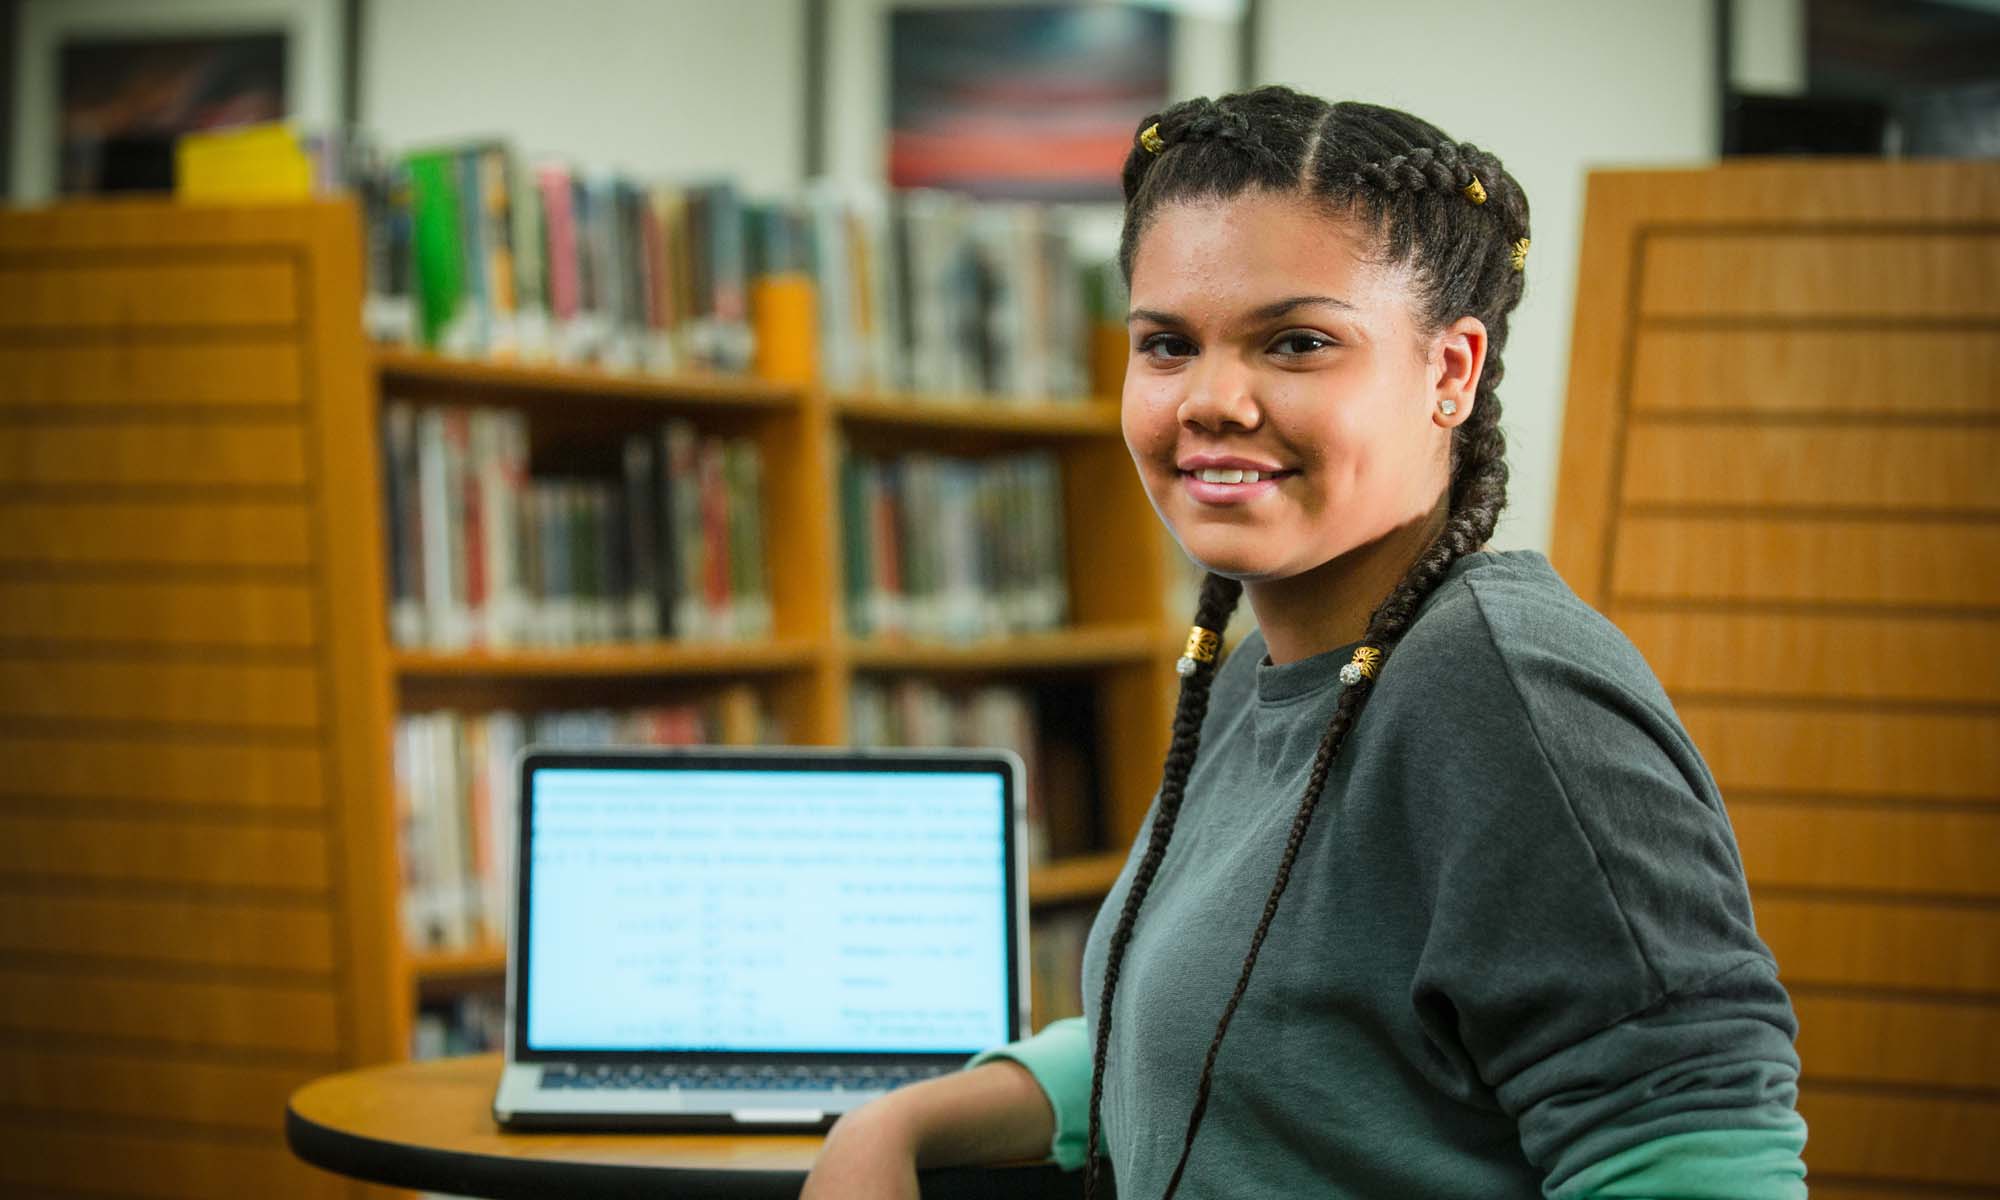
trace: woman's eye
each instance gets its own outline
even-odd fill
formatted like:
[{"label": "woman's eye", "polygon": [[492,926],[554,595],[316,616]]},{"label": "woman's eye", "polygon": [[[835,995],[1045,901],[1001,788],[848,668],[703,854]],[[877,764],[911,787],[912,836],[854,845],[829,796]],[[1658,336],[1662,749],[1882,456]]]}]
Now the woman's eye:
[{"label": "woman's eye", "polygon": [[1194,352],[1194,347],[1189,340],[1176,334],[1164,333],[1156,333],[1145,338],[1140,344],[1140,353],[1155,358],[1175,358],[1191,356]]},{"label": "woman's eye", "polygon": [[1332,340],[1321,335],[1306,331],[1293,331],[1281,335],[1273,344],[1273,349],[1287,355],[1300,355],[1312,353],[1333,345]]}]

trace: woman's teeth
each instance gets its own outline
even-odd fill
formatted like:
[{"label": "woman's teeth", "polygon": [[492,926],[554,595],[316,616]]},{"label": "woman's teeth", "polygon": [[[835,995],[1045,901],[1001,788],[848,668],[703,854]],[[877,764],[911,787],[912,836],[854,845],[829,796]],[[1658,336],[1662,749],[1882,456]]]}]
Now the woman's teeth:
[{"label": "woman's teeth", "polygon": [[1276,473],[1251,470],[1212,468],[1203,468],[1194,472],[1199,480],[1209,483],[1253,483]]}]

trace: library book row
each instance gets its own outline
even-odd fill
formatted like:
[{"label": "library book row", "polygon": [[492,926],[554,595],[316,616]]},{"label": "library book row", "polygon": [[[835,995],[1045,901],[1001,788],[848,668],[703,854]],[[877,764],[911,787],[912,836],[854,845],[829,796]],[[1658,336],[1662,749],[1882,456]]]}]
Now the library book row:
[{"label": "library book row", "polygon": [[[787,734],[751,685],[738,682],[693,702],[633,709],[541,712],[437,710],[404,714],[395,724],[394,773],[402,867],[402,919],[407,945],[415,951],[462,951],[505,944],[513,878],[512,850],[520,812],[519,783],[512,766],[523,747],[599,747],[784,744]],[[1035,697],[1023,689],[995,685],[949,689],[915,679],[863,680],[854,684],[852,744],[863,747],[995,747],[1014,750],[1027,765],[1028,862],[1040,866],[1051,854],[1051,815],[1045,797],[1059,780],[1072,804],[1081,799],[1074,747],[1045,745]]]},{"label": "library book row", "polygon": [[1120,285],[1109,263],[1085,263],[1063,211],[1042,206],[984,203],[946,192],[853,190],[818,181],[796,198],[752,201],[731,182],[665,183],[586,173],[555,159],[526,160],[505,142],[476,141],[393,156],[365,144],[346,155],[348,182],[361,198],[367,259],[365,322],[374,338],[464,356],[595,364],[620,370],[741,372],[846,391],[912,391],[1040,400],[1077,400],[1089,392],[1089,329],[1097,322],[1122,323]]},{"label": "library book row", "polygon": [[[383,445],[392,638],[398,646],[442,651],[678,639],[720,641],[761,639],[772,633],[771,567],[766,554],[765,459],[754,439],[704,435],[686,420],[672,419],[605,450],[598,475],[534,475],[526,417],[515,409],[385,404]],[[917,452],[888,459],[845,454],[841,474],[843,572],[849,629],[853,634],[967,638],[1058,628],[1067,618],[1060,474],[1052,453],[1028,452],[970,461]]]}]

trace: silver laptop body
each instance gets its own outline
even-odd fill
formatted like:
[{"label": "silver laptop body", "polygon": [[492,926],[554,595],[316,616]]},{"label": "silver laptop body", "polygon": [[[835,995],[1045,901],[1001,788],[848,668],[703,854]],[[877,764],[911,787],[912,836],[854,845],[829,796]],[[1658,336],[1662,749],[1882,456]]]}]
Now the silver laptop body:
[{"label": "silver laptop body", "polygon": [[528,750],[521,756],[515,894],[509,940],[506,1062],[493,1104],[496,1121],[507,1129],[813,1130],[897,1085],[956,1069],[974,1052],[1018,1038],[1026,1028],[1026,903],[1021,762],[1011,752],[707,748],[588,752]]}]

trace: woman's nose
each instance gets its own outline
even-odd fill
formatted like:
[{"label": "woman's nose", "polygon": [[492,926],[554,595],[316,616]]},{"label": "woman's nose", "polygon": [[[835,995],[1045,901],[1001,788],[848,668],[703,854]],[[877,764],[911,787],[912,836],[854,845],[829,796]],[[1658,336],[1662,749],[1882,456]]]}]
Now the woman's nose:
[{"label": "woman's nose", "polygon": [[1178,414],[1182,423],[1209,431],[1230,427],[1254,430],[1261,422],[1261,412],[1256,395],[1254,374],[1247,365],[1221,354],[1208,354],[1197,359],[1191,366],[1189,385]]}]

